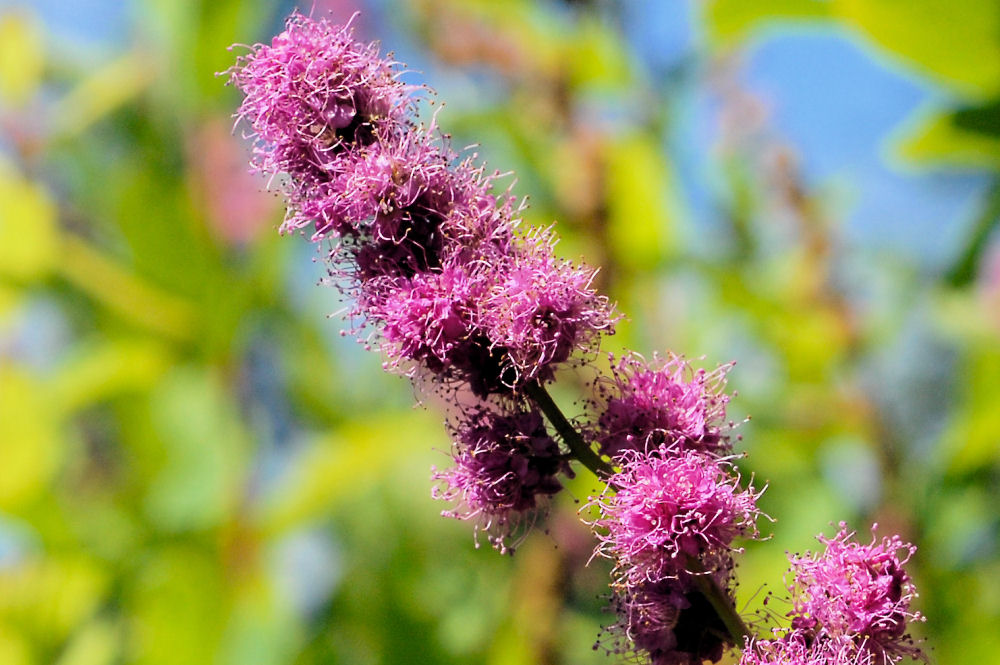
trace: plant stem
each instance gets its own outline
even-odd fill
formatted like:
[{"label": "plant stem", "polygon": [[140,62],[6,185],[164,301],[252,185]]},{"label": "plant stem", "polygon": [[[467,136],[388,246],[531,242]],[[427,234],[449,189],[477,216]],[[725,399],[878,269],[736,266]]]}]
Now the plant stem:
[{"label": "plant stem", "polygon": [[750,636],[750,631],[739,615],[728,594],[709,576],[696,558],[689,556],[687,562],[698,589],[709,602],[725,626],[736,647],[742,649],[745,637]]},{"label": "plant stem", "polygon": [[568,420],[543,386],[537,380],[524,385],[524,392],[541,410],[569,448],[573,456],[597,476],[603,480],[614,474],[612,467],[601,459],[586,442],[577,430]]}]

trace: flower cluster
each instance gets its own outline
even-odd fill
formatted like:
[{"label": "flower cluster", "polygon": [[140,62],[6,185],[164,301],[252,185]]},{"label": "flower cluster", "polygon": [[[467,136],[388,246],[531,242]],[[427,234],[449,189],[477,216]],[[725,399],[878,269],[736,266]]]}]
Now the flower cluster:
[{"label": "flower cluster", "polygon": [[606,492],[592,502],[600,514],[594,523],[599,543],[595,552],[614,561],[614,604],[618,617],[618,649],[622,644],[646,655],[653,665],[697,663],[719,660],[728,641],[724,625],[709,631],[719,619],[707,602],[703,587],[708,584],[730,603],[729,590],[735,538],[755,538],[759,492],[740,488],[739,477],[728,460],[703,451],[687,450],[677,444],[643,452],[627,449],[616,458],[620,470],[609,479]]},{"label": "flower cluster", "polygon": [[[294,13],[273,43],[253,45],[229,72],[229,81],[246,94],[237,116],[250,126],[254,145],[253,167],[279,182],[289,204],[282,231],[307,232],[323,249],[332,281],[351,299],[349,315],[361,340],[382,352],[385,368],[408,376],[451,406],[452,467],[433,471],[433,495],[455,505],[443,514],[473,521],[496,549],[510,552],[572,472],[569,461],[576,459],[600,476],[607,490],[590,500],[598,555],[614,561],[612,648],[654,665],[689,665],[716,660],[748,634],[732,597],[735,540],[757,537],[759,491],[743,484],[732,461],[724,386],[728,365],[706,373],[673,354],[648,361],[632,353],[611,362],[611,372],[595,381],[595,393],[578,428],[564,416],[545,390],[558,368],[594,359],[602,336],[612,334],[618,317],[610,303],[592,287],[596,272],[557,258],[552,230],[520,231],[521,204],[508,192],[493,193],[499,175],[454,152],[432,122],[427,128],[413,120],[416,88],[400,83],[397,65],[353,38],[350,29]],[[913,548],[893,539],[858,547],[844,530],[827,543],[824,557],[797,557],[793,628],[771,640],[748,640],[744,665],[846,663],[885,665],[918,652],[905,637],[913,589],[902,567]]]},{"label": "flower cluster", "polygon": [[909,624],[924,618],[910,607],[917,593],[904,567],[916,549],[896,536],[873,540],[867,545],[851,542],[854,535],[842,522],[839,531],[833,538],[818,537],[827,546],[824,553],[791,556],[792,582],[788,588],[792,595],[791,628],[772,640],[759,640],[750,644],[743,657],[742,665],[762,665],[766,663],[811,663],[886,665],[896,663],[906,657],[919,658],[923,655],[908,633]]},{"label": "flower cluster", "polygon": [[523,535],[526,531],[520,527],[530,524],[531,518],[535,516],[539,498],[554,494],[561,489],[559,474],[571,475],[568,463],[555,440],[548,434],[541,415],[534,411],[507,414],[482,410],[463,416],[464,421],[454,428],[455,466],[433,475],[441,484],[433,491],[434,497],[457,502],[459,507],[447,514],[462,519],[481,518],[482,528],[493,545],[503,552],[517,543],[510,543],[510,534]]},{"label": "flower cluster", "polygon": [[707,373],[673,354],[648,361],[634,353],[611,360],[611,375],[597,379],[586,432],[602,453],[613,459],[618,471],[608,478],[606,491],[590,503],[598,514],[593,524],[599,542],[595,553],[614,561],[613,604],[619,621],[612,629],[613,650],[630,650],[654,665],[698,663],[720,659],[726,645],[735,643],[705,593],[716,594],[715,600],[733,607],[730,589],[736,538],[756,538],[759,490],[741,488],[740,477],[727,454],[731,449],[725,417],[729,397],[723,390],[728,365]]},{"label": "flower cluster", "polygon": [[695,370],[683,359],[673,355],[662,358],[655,355],[650,363],[636,354],[623,356],[616,364],[612,357],[612,373],[610,377],[600,379],[596,385],[600,414],[592,434],[604,454],[613,457],[626,450],[645,452],[665,444],[692,450],[723,452],[730,448],[726,432],[725,416],[729,397],[723,390],[726,374],[731,365],[724,365],[711,372],[701,369]]},{"label": "flower cluster", "polygon": [[355,42],[348,28],[294,14],[270,45],[253,45],[230,72],[230,81],[246,94],[237,116],[250,125],[255,143],[254,168],[280,178],[289,204],[283,231],[311,228],[311,239],[328,247],[328,269],[334,281],[351,297],[356,330],[375,329],[364,341],[382,350],[386,366],[449,396],[466,395],[455,432],[455,469],[434,476],[442,483],[435,495],[460,503],[449,515],[480,518],[492,544],[505,551],[509,537],[539,500],[561,488],[557,475],[570,471],[562,452],[524,396],[525,386],[552,381],[556,367],[571,361],[574,355],[592,356],[602,335],[612,331],[617,318],[608,300],[593,289],[594,271],[557,259],[551,232],[518,232],[520,207],[509,194],[493,195],[496,174],[488,174],[470,158],[460,159],[433,126],[424,129],[413,121],[413,88],[400,83],[394,63],[379,56],[376,47]]}]

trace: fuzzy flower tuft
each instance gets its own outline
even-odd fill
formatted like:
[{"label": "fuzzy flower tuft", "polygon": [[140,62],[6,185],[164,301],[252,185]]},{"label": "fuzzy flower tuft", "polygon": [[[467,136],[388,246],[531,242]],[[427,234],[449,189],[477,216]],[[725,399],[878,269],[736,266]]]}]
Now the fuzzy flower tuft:
[{"label": "fuzzy flower tuft", "polygon": [[457,507],[441,514],[464,520],[474,519],[478,521],[477,529],[485,532],[491,544],[502,552],[509,552],[518,542],[523,526],[528,526],[537,515],[541,499],[557,493],[562,487],[558,474],[571,474],[568,463],[546,429],[540,413],[530,411],[507,415],[483,409],[470,415],[454,430],[454,466],[443,471],[434,471],[433,479],[440,482],[431,493],[435,498],[457,502]]},{"label": "fuzzy flower tuft", "polygon": [[321,180],[342,153],[354,146],[373,144],[379,137],[397,133],[406,128],[410,88],[398,81],[391,62],[379,56],[376,45],[365,45],[354,41],[349,26],[336,26],[323,19],[315,20],[295,12],[287,20],[285,30],[274,38],[271,43],[253,45],[229,72],[229,81],[244,92],[245,97],[237,115],[250,123],[256,140],[254,166],[267,174],[288,173],[298,181]]},{"label": "fuzzy flower tuft", "polygon": [[642,357],[635,354],[622,357],[612,368],[612,377],[597,382],[597,392],[600,398],[598,421],[590,428],[603,454],[613,457],[626,450],[647,451],[665,444],[687,449],[717,452],[729,449],[724,423],[729,396],[723,392],[726,373],[731,365],[724,365],[711,372],[701,369],[695,370],[682,358],[670,354],[665,358],[654,355],[652,362],[647,363]]},{"label": "fuzzy flower tuft", "polygon": [[816,640],[800,631],[792,631],[773,640],[748,640],[740,660],[740,665],[875,665],[879,662],[870,651],[860,649],[852,640],[836,639],[826,639]]},{"label": "fuzzy flower tuft", "polygon": [[656,454],[646,455],[627,450],[617,459],[622,469],[608,480],[608,491],[593,501],[601,513],[595,524],[599,542],[597,553],[615,561],[619,577],[627,584],[651,582],[688,573],[688,558],[700,559],[703,565],[726,560],[734,538],[756,536],[756,521],[760,513],[756,503],[761,493],[749,488],[743,491],[730,463],[706,454],[691,452],[678,456],[674,451],[662,446]]},{"label": "fuzzy flower tuft", "polygon": [[594,352],[602,334],[612,334],[617,317],[606,297],[599,296],[591,285],[596,272],[556,258],[553,252],[554,239],[548,232],[535,232],[530,234],[513,250],[505,263],[496,267],[498,277],[483,302],[481,322],[493,346],[502,349],[517,385],[536,379],[550,379],[552,365],[565,362],[574,351]]},{"label": "fuzzy flower tuft", "polygon": [[790,587],[793,602],[792,627],[820,638],[838,639],[849,638],[875,655],[877,663],[893,663],[907,656],[917,656],[921,653],[907,633],[909,623],[924,619],[910,607],[916,591],[904,567],[915,551],[915,547],[895,536],[877,540],[874,536],[870,544],[866,545],[850,541],[855,534],[842,522],[839,531],[833,538],[818,537],[827,547],[823,554],[790,557],[794,580]]}]

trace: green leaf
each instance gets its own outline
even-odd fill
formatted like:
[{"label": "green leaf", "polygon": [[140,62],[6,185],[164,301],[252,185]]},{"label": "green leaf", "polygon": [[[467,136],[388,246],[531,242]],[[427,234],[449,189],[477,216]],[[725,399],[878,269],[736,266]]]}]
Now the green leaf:
[{"label": "green leaf", "polygon": [[[977,131],[970,131],[962,126],[953,113],[924,112],[911,121],[911,128],[904,130],[902,136],[898,141],[896,150],[903,158],[918,162],[928,162],[954,166],[966,167],[1000,169],[1000,135]],[[966,119],[964,124],[968,125],[970,121]]]},{"label": "green leaf", "polygon": [[57,215],[56,207],[43,188],[24,179],[11,168],[0,162],[0,280],[8,278],[24,282],[38,279],[46,275],[56,259],[57,245],[56,223]]},{"label": "green leaf", "polygon": [[621,41],[620,34],[592,16],[582,21],[569,45],[566,55],[570,69],[570,82],[577,88],[595,88],[605,90],[616,90],[629,86],[633,78],[626,51]]},{"label": "green leaf", "polygon": [[935,0],[832,0],[835,14],[868,35],[873,41],[930,73],[955,90],[972,98],[982,99],[1000,90],[1000,3],[977,0],[952,0],[946,3]]},{"label": "green leaf", "polygon": [[705,20],[711,37],[720,44],[730,45],[746,39],[752,31],[766,23],[781,20],[819,19],[829,16],[830,3],[817,0],[759,0],[752,2],[740,0],[712,0],[707,3]]},{"label": "green leaf", "polygon": [[106,620],[97,619],[87,624],[75,634],[57,661],[54,665],[111,665],[117,662],[121,649],[121,637],[119,628],[113,623]]},{"label": "green leaf", "polygon": [[83,622],[90,618],[104,600],[109,584],[108,574],[93,561],[80,554],[64,555],[33,559],[0,570],[0,615],[15,618],[31,635],[35,643],[52,647],[60,644]]},{"label": "green leaf", "polygon": [[164,544],[150,552],[144,560],[128,588],[124,601],[125,611],[128,617],[134,653],[131,662],[137,665],[174,665],[180,663],[213,663],[227,619],[226,608],[229,601],[227,590],[223,583],[224,573],[214,556],[190,546]]},{"label": "green leaf", "polygon": [[102,340],[76,345],[71,356],[61,368],[52,383],[52,402],[64,412],[72,412],[129,391],[143,391],[151,388],[168,367],[170,358],[167,347],[150,339]]},{"label": "green leaf", "polygon": [[33,656],[30,644],[20,633],[0,622],[0,661],[6,665],[34,665],[36,661]]},{"label": "green leaf", "polygon": [[408,453],[424,454],[429,443],[444,441],[447,437],[436,416],[421,411],[405,411],[394,414],[387,413],[371,414],[371,422],[364,422],[363,416],[343,429],[314,441],[293,462],[283,478],[263,504],[260,517],[261,528],[270,536],[323,517],[340,501],[354,495],[382,477],[390,467],[408,458]]},{"label": "green leaf", "polygon": [[247,437],[236,406],[215,377],[206,370],[193,368],[177,368],[158,386],[151,397],[152,423],[164,447],[165,459],[149,486],[145,506],[148,517],[155,526],[167,531],[181,531],[203,528],[218,524],[239,502],[245,452],[248,446]]},{"label": "green leaf", "polygon": [[3,470],[0,474],[0,511],[11,511],[34,499],[44,490],[57,468],[61,455],[58,421],[53,417],[44,387],[30,375],[8,363],[0,364],[0,458]]},{"label": "green leaf", "polygon": [[617,264],[639,270],[655,268],[673,248],[673,223],[679,215],[671,206],[670,194],[673,180],[667,163],[652,138],[638,133],[618,140],[613,150],[606,151],[606,200],[608,208],[608,238],[612,255]]},{"label": "green leaf", "polygon": [[45,64],[44,39],[36,18],[22,9],[12,10],[8,8],[2,11],[8,12],[0,16],[0,100],[20,106],[32,97],[40,84]]},{"label": "green leaf", "polygon": [[948,461],[948,470],[953,473],[965,473],[995,465],[1000,458],[1000,408],[996,408],[1000,401],[1000,352],[992,343],[970,352],[961,375],[964,399],[960,401],[953,423],[943,441]]}]

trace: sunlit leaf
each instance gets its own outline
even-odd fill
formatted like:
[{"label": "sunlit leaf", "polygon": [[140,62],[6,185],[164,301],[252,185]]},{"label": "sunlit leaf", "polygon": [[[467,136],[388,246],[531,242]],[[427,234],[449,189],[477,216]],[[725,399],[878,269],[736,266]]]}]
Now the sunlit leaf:
[{"label": "sunlit leaf", "polygon": [[11,510],[38,496],[44,489],[58,466],[60,455],[58,421],[54,418],[43,386],[29,374],[7,363],[0,363],[0,458],[3,470],[0,474],[0,510]]},{"label": "sunlit leaf", "polygon": [[36,661],[33,656],[30,644],[24,637],[9,627],[0,622],[0,661],[6,665],[33,665]]},{"label": "sunlit leaf", "polygon": [[983,98],[1000,90],[1000,3],[977,0],[953,0],[946,3],[933,0],[832,0],[834,13],[850,24],[858,27],[877,43],[934,75],[944,83],[972,97]]},{"label": "sunlit leaf", "polygon": [[36,641],[49,645],[58,645],[82,622],[91,616],[103,601],[109,582],[107,573],[92,560],[81,555],[67,555],[33,559],[0,570],[0,614],[15,618],[32,633]]},{"label": "sunlit leaf", "polygon": [[262,514],[262,528],[268,533],[279,532],[322,516],[343,497],[351,495],[382,476],[388,467],[406,458],[407,450],[423,452],[428,442],[447,440],[438,418],[420,411],[409,411],[391,415],[380,413],[376,423],[356,422],[330,436],[315,441],[298,456],[264,503]]},{"label": "sunlit leaf", "polygon": [[0,42],[0,100],[17,105],[23,103],[33,96],[41,80],[45,62],[44,40],[42,32],[35,18],[22,9],[16,10],[7,8],[0,11]]},{"label": "sunlit leaf", "polygon": [[1000,168],[1000,136],[970,131],[959,126],[954,115],[950,113],[923,113],[912,123],[913,127],[906,130],[900,140],[898,150],[902,157],[919,162],[931,162],[970,167]]},{"label": "sunlit leaf", "polygon": [[981,467],[992,467],[1000,458],[1000,408],[996,408],[1000,401],[1000,353],[995,344],[970,351],[963,371],[960,392],[964,397],[956,411],[952,425],[944,441],[945,450],[950,457],[948,467],[951,472],[968,472]]},{"label": "sunlit leaf", "polygon": [[52,109],[52,123],[51,132],[54,138],[66,138],[82,132],[91,125],[138,96],[154,78],[156,61],[144,54],[132,53],[121,57],[97,69],[57,102]]},{"label": "sunlit leaf", "polygon": [[173,665],[177,663],[213,663],[227,620],[228,593],[223,584],[223,572],[212,555],[189,546],[164,545],[152,551],[141,563],[124,599],[125,610],[130,620],[131,652],[129,660],[138,665]]},{"label": "sunlit leaf", "polygon": [[0,278],[11,278],[22,281],[36,280],[45,275],[56,260],[57,246],[57,211],[49,196],[43,188],[22,178],[11,169],[0,162]]},{"label": "sunlit leaf", "polygon": [[193,336],[197,313],[188,302],[155,287],[83,240],[67,234],[63,239],[61,258],[57,265],[64,278],[103,305],[130,321],[171,337],[186,339]]},{"label": "sunlit leaf", "polygon": [[570,72],[570,81],[579,88],[618,89],[630,85],[632,78],[630,64],[618,33],[596,19],[587,19],[582,22],[570,43],[567,55]]},{"label": "sunlit leaf", "polygon": [[712,0],[706,4],[706,21],[712,38],[724,44],[731,44],[746,38],[752,30],[766,23],[791,19],[816,19],[830,16],[830,3],[819,0],[761,0],[754,2],[744,2],[740,0]]},{"label": "sunlit leaf", "polygon": [[109,621],[97,619],[87,624],[76,633],[60,656],[54,665],[111,665],[117,662],[120,656],[122,639],[119,627]]},{"label": "sunlit leaf", "polygon": [[148,390],[167,368],[170,360],[167,349],[163,345],[151,340],[133,339],[82,344],[75,348],[71,357],[53,380],[53,404],[64,411],[73,411],[110,398],[122,392]]},{"label": "sunlit leaf", "polygon": [[667,164],[662,153],[649,136],[637,134],[617,140],[613,150],[607,151],[606,176],[608,216],[608,237],[612,254],[617,264],[638,270],[655,268],[671,252],[677,215],[668,196],[672,188],[672,178]]}]

